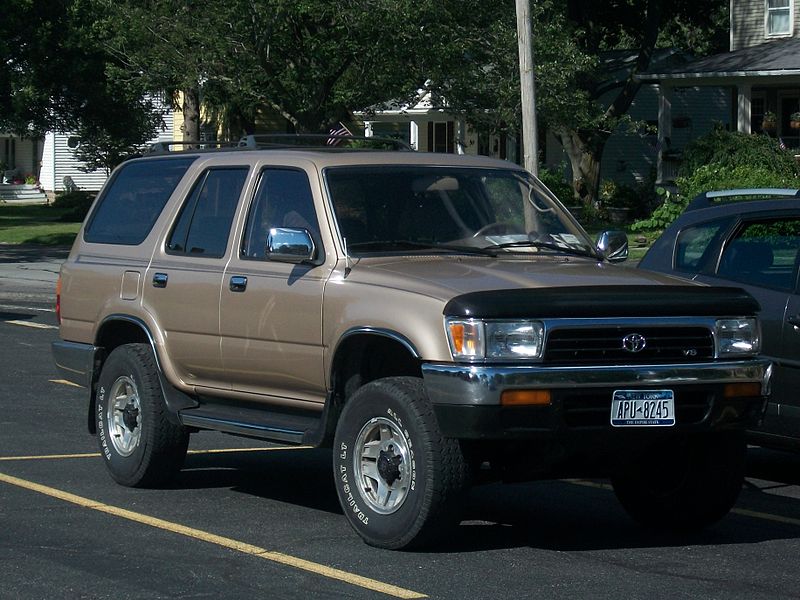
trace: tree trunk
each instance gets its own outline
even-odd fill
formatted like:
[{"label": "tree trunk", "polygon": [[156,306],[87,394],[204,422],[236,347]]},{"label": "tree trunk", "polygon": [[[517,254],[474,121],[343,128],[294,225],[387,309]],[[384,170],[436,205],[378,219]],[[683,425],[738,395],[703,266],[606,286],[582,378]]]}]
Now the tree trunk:
[{"label": "tree trunk", "polygon": [[600,169],[603,150],[609,136],[606,132],[588,131],[575,131],[567,130],[556,133],[569,158],[572,170],[572,177],[573,199],[586,206],[592,206],[599,199]]},{"label": "tree trunk", "polygon": [[199,90],[195,88],[183,90],[183,99],[182,110],[184,122],[183,123],[183,142],[196,142],[200,141],[200,111]]}]

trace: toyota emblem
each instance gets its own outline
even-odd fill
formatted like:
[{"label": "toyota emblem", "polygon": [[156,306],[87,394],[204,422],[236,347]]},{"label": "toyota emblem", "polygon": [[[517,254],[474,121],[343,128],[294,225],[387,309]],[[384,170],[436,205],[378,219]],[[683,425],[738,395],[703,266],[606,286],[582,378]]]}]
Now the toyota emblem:
[{"label": "toyota emblem", "polygon": [[627,335],[622,338],[622,346],[624,350],[633,353],[638,353],[645,349],[647,342],[646,338],[642,335],[637,333],[633,333]]}]

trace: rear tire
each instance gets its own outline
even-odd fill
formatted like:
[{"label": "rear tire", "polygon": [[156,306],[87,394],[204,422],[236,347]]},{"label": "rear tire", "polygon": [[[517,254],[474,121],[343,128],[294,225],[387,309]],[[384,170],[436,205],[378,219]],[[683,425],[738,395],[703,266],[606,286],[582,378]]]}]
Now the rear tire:
[{"label": "rear tire", "polygon": [[619,500],[627,512],[637,521],[651,528],[662,530],[692,531],[701,529],[723,518],[734,505],[742,488],[744,479],[746,444],[743,432],[725,432],[685,438],[659,443],[624,465],[612,478],[612,485]]},{"label": "rear tire", "polygon": [[442,436],[420,379],[411,377],[393,377],[370,382],[357,390],[347,402],[338,423],[334,443],[334,474],[338,496],[345,515],[353,528],[369,545],[390,549],[404,549],[426,545],[448,527],[458,523],[463,496],[468,484],[468,471],[459,442]]},{"label": "rear tire", "polygon": [[96,412],[97,437],[102,457],[113,479],[123,485],[133,487],[147,487],[161,485],[171,478],[182,466],[188,446],[189,434],[187,428],[171,423],[168,419],[157,367],[151,347],[146,344],[126,344],[113,350],[104,364],[98,382]]}]

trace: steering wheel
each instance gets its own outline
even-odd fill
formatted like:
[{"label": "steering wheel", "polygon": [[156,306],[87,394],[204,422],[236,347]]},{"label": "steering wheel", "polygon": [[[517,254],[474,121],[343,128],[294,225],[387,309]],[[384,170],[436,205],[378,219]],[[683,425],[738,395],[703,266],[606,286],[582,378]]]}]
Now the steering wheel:
[{"label": "steering wheel", "polygon": [[482,227],[474,233],[472,237],[475,238],[480,236],[493,235],[522,234],[526,233],[522,228],[515,224],[500,222],[493,222]]}]

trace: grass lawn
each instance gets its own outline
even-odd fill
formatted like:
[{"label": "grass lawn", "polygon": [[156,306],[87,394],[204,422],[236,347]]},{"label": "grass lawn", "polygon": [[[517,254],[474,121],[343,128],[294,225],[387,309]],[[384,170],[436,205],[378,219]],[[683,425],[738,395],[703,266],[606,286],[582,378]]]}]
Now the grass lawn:
[{"label": "grass lawn", "polygon": [[5,204],[0,204],[0,244],[71,245],[80,227],[80,223],[59,221],[62,215],[70,209],[61,209],[48,205],[30,205],[24,206]]}]

